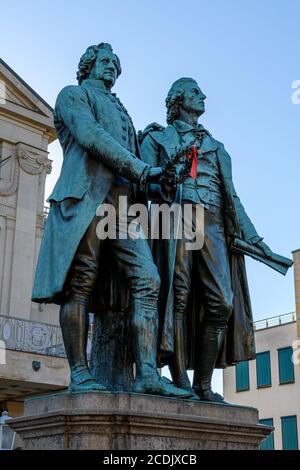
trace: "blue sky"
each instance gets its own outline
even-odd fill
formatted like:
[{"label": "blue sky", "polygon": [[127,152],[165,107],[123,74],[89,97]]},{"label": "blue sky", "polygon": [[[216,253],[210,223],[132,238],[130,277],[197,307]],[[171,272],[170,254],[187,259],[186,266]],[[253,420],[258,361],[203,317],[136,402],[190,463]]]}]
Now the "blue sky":
[{"label": "blue sky", "polygon": [[[300,79],[299,58],[300,30],[299,26],[300,4],[299,0],[212,0],[208,1],[196,0],[142,0],[80,1],[72,0],[44,2],[11,0],[1,5],[1,57],[53,107],[59,90],[67,84],[74,84],[78,60],[88,45],[100,42],[110,42],[121,60],[123,71],[114,89],[130,113],[137,129],[144,128],[149,122],[156,121],[165,124],[164,100],[171,83],[181,76],[190,76],[196,79],[207,96],[206,113],[201,121],[217,139],[222,141],[232,158],[235,186],[246,209],[257,229],[274,251],[286,256],[300,246],[299,147],[299,128],[300,106],[292,103],[292,81]],[[293,271],[284,277],[259,263],[248,259],[247,268],[255,320],[294,310]],[[47,194],[49,194],[59,174],[62,156],[58,142],[50,146],[53,170],[47,184]]]}]

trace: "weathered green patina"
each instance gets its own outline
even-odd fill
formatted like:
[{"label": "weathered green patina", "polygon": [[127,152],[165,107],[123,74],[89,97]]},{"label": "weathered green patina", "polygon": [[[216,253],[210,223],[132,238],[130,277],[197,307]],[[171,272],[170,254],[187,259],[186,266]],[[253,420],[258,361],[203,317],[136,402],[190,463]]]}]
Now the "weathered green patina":
[{"label": "weathered green patina", "polygon": [[150,124],[141,135],[141,150],[144,161],[152,165],[163,165],[164,161],[170,159],[176,148],[196,141],[198,153],[197,179],[188,178],[177,190],[176,199],[177,204],[190,204],[194,206],[199,203],[204,206],[204,244],[202,248],[192,253],[186,250],[184,242],[177,240],[174,231],[169,240],[153,240],[154,258],[159,270],[162,282],[159,306],[160,310],[160,349],[161,361],[169,365],[174,383],[183,388],[192,389],[185,369],[190,368],[195,370],[193,388],[203,400],[221,401],[221,397],[211,391],[211,378],[214,367],[225,367],[238,362],[255,358],[255,348],[252,313],[243,254],[232,251],[232,240],[242,240],[257,248],[263,257],[271,256],[272,252],[259,235],[247,214],[237,194],[233,184],[231,160],[222,143],[218,141],[197,121],[204,112],[204,95],[195,81],[189,78],[184,78],[176,81],[172,86],[166,100],[168,126],[164,128],[156,123]]},{"label": "weathered green patina", "polygon": [[[130,117],[116,96],[109,92],[102,81],[93,79],[85,79],[80,86],[69,86],[63,89],[58,96],[55,108],[55,123],[64,154],[64,159],[60,177],[48,201],[61,204],[51,206],[40,251],[32,297],[34,301],[54,301],[60,303],[59,299],[67,273],[81,238],[95,215],[97,207],[104,201],[116,177],[120,175],[137,183],[146,165],[123,145],[125,144],[134,151],[137,147],[135,133]],[[72,212],[70,212],[71,203],[76,202],[72,207]]]},{"label": "weathered green patina", "polygon": [[[97,282],[100,272],[107,272],[107,266],[111,266],[113,257],[130,297],[129,315],[136,373],[133,391],[139,393],[152,393],[170,396],[186,397],[191,394],[161,380],[157,371],[157,301],[160,281],[147,240],[122,239],[104,240],[97,233],[99,218],[96,213],[98,207],[105,201],[112,205],[119,214],[118,197],[122,195],[134,202],[136,191],[135,183],[159,183],[166,173],[160,168],[153,168],[141,161],[135,131],[128,113],[111,89],[121,71],[120,62],[109,44],[101,43],[88,48],[80,60],[77,76],[80,85],[65,87],[58,96],[54,113],[56,130],[64,153],[64,158],[60,176],[49,200],[51,206],[39,255],[32,297],[35,302],[55,302],[60,304],[60,324],[71,373],[70,391],[75,392],[91,390],[102,391],[106,389],[100,377],[96,380],[91,373],[86,354],[89,315],[92,297],[100,299],[104,283]],[[105,264],[101,263],[103,252],[110,255]]]}]

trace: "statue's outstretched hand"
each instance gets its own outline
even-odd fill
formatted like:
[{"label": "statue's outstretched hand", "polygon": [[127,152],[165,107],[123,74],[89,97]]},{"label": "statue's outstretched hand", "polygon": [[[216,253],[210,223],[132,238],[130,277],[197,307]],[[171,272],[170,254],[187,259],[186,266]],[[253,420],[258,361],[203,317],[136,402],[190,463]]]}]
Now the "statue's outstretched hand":
[{"label": "statue's outstretched hand", "polygon": [[261,240],[257,243],[256,242],[256,246],[262,250],[267,257],[268,257],[272,256],[272,252],[273,253],[269,246]]}]

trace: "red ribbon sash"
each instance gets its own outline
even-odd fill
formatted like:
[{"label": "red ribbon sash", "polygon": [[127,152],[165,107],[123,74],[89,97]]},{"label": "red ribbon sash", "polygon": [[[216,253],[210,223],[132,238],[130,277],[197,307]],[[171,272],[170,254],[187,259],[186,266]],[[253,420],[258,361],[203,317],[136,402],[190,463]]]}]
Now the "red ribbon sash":
[{"label": "red ribbon sash", "polygon": [[195,145],[193,146],[192,147],[192,152],[186,155],[186,156],[188,159],[192,159],[192,164],[191,169],[189,174],[191,177],[191,178],[195,179],[197,175],[197,166],[198,162],[197,155],[197,150]]}]

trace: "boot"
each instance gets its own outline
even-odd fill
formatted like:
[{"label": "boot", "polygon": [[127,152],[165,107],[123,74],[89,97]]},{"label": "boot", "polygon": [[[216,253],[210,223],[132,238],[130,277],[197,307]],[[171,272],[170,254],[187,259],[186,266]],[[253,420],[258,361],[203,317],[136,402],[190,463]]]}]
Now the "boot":
[{"label": "boot", "polygon": [[193,388],[201,400],[213,402],[225,402],[222,396],[212,391],[211,386],[212,377],[218,356],[224,340],[225,331],[212,325],[206,324],[203,329],[200,342],[200,346],[198,356],[199,358],[197,367],[195,370],[194,375]]},{"label": "boot", "polygon": [[156,318],[153,318],[154,314],[153,309],[157,307],[148,308],[149,312],[145,311],[145,307],[142,303],[138,308],[135,304],[132,309],[132,315],[133,344],[136,367],[136,376],[132,391],[135,393],[150,394],[181,398],[190,397],[192,392],[178,388],[162,379],[159,375],[157,369],[157,337],[158,331]]},{"label": "boot", "polygon": [[69,387],[69,391],[73,392],[96,391],[106,391],[105,387],[101,384],[97,382],[91,374],[88,365],[86,352],[88,332],[89,322],[88,310],[87,306],[79,303],[69,302],[60,307],[60,324],[65,348],[71,372],[71,379]]},{"label": "boot", "polygon": [[187,373],[186,366],[186,331],[185,316],[185,312],[175,312],[174,325],[174,352],[173,356],[169,359],[169,366],[174,385],[178,387],[186,390],[193,393],[192,387]]}]

